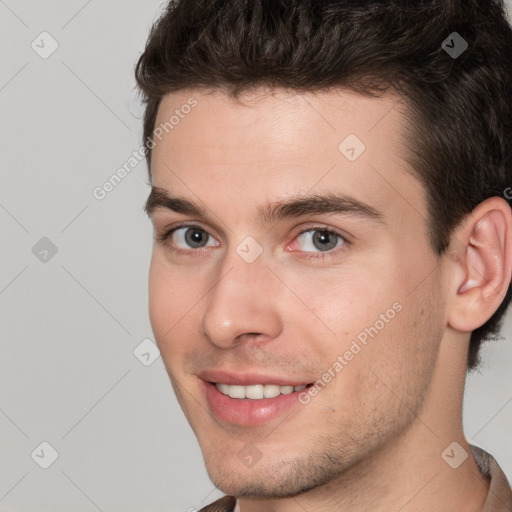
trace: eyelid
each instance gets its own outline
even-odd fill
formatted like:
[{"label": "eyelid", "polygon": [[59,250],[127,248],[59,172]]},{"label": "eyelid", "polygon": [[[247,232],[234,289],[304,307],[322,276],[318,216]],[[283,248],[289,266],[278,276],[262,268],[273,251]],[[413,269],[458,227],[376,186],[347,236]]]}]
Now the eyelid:
[{"label": "eyelid", "polygon": [[356,238],[345,231],[322,223],[314,222],[307,227],[300,227],[299,231],[291,236],[293,241],[299,236],[304,233],[314,230],[321,231],[325,231],[336,234],[341,238],[347,243],[351,243],[351,241]]}]

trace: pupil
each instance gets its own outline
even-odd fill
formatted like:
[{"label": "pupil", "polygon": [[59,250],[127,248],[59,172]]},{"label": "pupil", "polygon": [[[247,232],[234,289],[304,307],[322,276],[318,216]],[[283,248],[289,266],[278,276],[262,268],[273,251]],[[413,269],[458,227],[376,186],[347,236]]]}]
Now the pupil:
[{"label": "pupil", "polygon": [[203,242],[204,242],[203,237],[203,232],[200,230],[196,228],[192,228],[188,230],[187,229],[186,236],[187,243],[193,247],[200,247]]}]

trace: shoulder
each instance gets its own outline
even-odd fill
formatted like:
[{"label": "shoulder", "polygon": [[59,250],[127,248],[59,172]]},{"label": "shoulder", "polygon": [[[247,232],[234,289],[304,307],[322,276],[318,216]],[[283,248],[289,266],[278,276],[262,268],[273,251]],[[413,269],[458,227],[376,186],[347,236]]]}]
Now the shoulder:
[{"label": "shoulder", "polygon": [[236,498],[232,496],[224,496],[218,500],[202,508],[199,512],[233,512],[236,502]]}]

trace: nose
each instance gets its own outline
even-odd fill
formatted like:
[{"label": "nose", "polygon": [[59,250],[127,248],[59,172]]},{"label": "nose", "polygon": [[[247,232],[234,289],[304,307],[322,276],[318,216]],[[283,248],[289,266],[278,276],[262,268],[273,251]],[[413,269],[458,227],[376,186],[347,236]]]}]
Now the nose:
[{"label": "nose", "polygon": [[248,339],[261,342],[276,338],[282,330],[282,320],[279,313],[278,300],[282,292],[282,284],[269,269],[261,256],[251,263],[245,261],[232,249],[231,254],[227,255],[215,276],[213,287],[204,302],[204,308],[201,319],[200,328],[212,343],[221,348],[230,348]]}]

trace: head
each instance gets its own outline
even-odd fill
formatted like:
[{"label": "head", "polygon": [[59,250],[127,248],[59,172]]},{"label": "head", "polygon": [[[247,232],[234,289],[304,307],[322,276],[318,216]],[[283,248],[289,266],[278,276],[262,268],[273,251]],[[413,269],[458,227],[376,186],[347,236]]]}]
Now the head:
[{"label": "head", "polygon": [[[200,442],[211,478],[223,491],[257,496],[290,495],[331,481],[417,429],[416,417],[432,414],[442,401],[458,410],[464,372],[476,368],[480,344],[496,331],[510,299],[511,226],[508,188],[512,182],[512,34],[500,1],[441,2],[268,0],[198,1],[172,2],[154,26],[135,72],[145,99],[144,140],[153,191],[146,206],[154,221],[156,237],[150,275],[150,315],[155,336],[180,403]],[[247,376],[275,376],[290,384],[315,384],[301,394],[303,405],[269,421],[215,416],[209,408],[208,384],[218,369]],[[243,464],[246,451],[258,465]],[[440,398],[447,388],[456,398]]]}]

